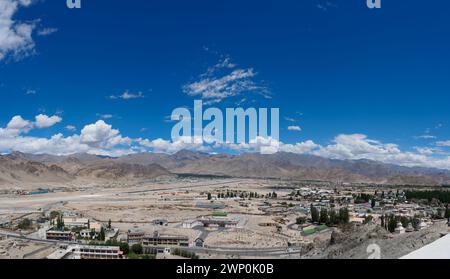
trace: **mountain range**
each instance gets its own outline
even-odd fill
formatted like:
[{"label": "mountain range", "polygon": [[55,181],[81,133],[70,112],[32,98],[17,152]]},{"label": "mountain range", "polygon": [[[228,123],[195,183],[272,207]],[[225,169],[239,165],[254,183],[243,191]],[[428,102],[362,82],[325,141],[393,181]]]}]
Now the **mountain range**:
[{"label": "mountain range", "polygon": [[114,180],[151,179],[165,177],[172,177],[178,174],[210,175],[245,178],[272,178],[292,180],[316,180],[338,182],[353,182],[387,184],[404,185],[450,185],[450,171],[437,169],[414,167],[405,167],[368,160],[337,160],[308,155],[288,153],[278,153],[270,155],[264,155],[257,153],[248,153],[239,155],[213,154],[183,150],[174,154],[144,153],[134,154],[117,158],[105,157],[87,154],[76,154],[68,156],[40,155],[34,155],[15,152],[8,155],[0,156],[0,184],[32,182],[66,182],[78,179],[101,180]]}]

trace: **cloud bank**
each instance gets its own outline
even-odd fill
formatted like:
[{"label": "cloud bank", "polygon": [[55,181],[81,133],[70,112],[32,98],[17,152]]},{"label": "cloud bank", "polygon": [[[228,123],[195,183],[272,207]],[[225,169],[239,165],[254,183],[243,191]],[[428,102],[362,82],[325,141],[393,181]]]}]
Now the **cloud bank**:
[{"label": "cloud bank", "polygon": [[[77,153],[85,153],[117,157],[129,154],[144,152],[173,153],[185,149],[196,151],[209,152],[227,151],[240,153],[249,152],[261,152],[265,153],[286,152],[319,156],[332,159],[351,160],[367,159],[392,164],[412,167],[417,166],[444,169],[450,170],[450,157],[444,153],[437,157],[440,148],[418,147],[413,151],[402,151],[398,145],[374,140],[363,134],[343,134],[336,136],[329,145],[320,145],[311,140],[295,143],[285,143],[271,139],[259,138],[243,144],[225,143],[208,145],[203,143],[198,139],[185,137],[176,142],[163,139],[132,138],[122,135],[120,131],[102,120],[84,126],[77,135],[75,126],[69,125],[62,128],[73,135],[65,136],[61,133],[57,133],[49,138],[33,136],[29,136],[33,130],[49,128],[62,122],[62,118],[58,116],[49,116],[41,114],[35,117],[35,121],[26,120],[22,116],[18,115],[11,118],[6,127],[0,128],[0,153],[7,153],[18,151],[33,154],[69,155]],[[444,141],[434,144],[443,148],[448,147],[448,142]]]}]

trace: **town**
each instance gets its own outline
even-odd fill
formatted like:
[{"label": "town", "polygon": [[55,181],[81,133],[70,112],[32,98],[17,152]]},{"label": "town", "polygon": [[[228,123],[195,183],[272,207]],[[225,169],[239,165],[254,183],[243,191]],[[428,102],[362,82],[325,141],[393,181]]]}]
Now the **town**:
[{"label": "town", "polygon": [[[3,190],[0,194],[0,258],[95,259],[171,259],[188,258],[192,259],[237,258],[295,258],[352,257],[347,250],[353,251],[353,257],[368,258],[367,245],[374,243],[384,248],[384,258],[399,258],[446,235],[449,231],[450,193],[446,187],[398,186],[363,184],[350,184],[320,181],[283,181],[272,179],[247,179],[189,176],[180,176],[172,179],[148,181],[131,185],[119,182],[99,185],[62,187],[55,190],[31,189],[27,191]],[[355,238],[362,242],[361,247],[346,247],[355,244],[347,241]],[[339,247],[339,255],[333,250]],[[407,243],[404,248],[398,243]]]}]

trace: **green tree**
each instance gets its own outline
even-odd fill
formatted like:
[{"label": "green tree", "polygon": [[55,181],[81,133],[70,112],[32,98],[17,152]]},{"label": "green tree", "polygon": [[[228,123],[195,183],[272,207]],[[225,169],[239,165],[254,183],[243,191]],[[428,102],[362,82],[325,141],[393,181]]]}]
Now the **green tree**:
[{"label": "green tree", "polygon": [[312,205],[311,206],[311,219],[313,223],[318,223],[320,220],[320,215],[318,209],[316,208]]},{"label": "green tree", "polygon": [[118,246],[119,246],[121,251],[126,255],[129,253],[130,249],[128,243],[124,242],[120,242]]},{"label": "green tree", "polygon": [[372,222],[373,220],[373,216],[371,215],[367,215],[369,216],[366,216],[364,221],[363,224],[367,224]]},{"label": "green tree", "polygon": [[30,219],[26,218],[22,220],[21,220],[18,225],[18,228],[22,230],[29,230],[32,226],[32,221]]},{"label": "green tree", "polygon": [[328,224],[329,222],[329,217],[327,209],[323,208],[322,208],[320,212],[320,223],[323,224]]},{"label": "green tree", "polygon": [[392,233],[394,233],[397,226],[397,221],[395,217],[394,216],[390,216],[389,218],[388,227],[388,231]]},{"label": "green tree", "polygon": [[335,210],[333,209],[331,209],[329,213],[329,224],[333,225],[337,225],[339,222],[338,217]]},{"label": "green tree", "polygon": [[401,222],[403,227],[405,228],[407,227],[410,222],[411,224],[411,219],[405,216],[401,216],[398,221],[400,221]]},{"label": "green tree", "polygon": [[57,218],[57,222],[56,226],[58,230],[63,230],[65,226],[64,223],[63,216],[61,215],[60,214]]},{"label": "green tree", "polygon": [[376,206],[376,202],[375,198],[372,198],[371,203],[371,208],[374,208]]},{"label": "green tree", "polygon": [[143,248],[141,244],[134,244],[133,246],[132,244],[131,251],[134,253],[138,255],[144,254],[143,253]]},{"label": "green tree", "polygon": [[347,208],[341,208],[339,211],[339,220],[341,224],[348,224],[349,222],[349,212]]},{"label": "green tree", "polygon": [[59,217],[60,213],[57,211],[52,211],[49,216],[50,220],[52,220],[58,217]]},{"label": "green tree", "polygon": [[98,238],[100,241],[105,241],[105,230],[102,225]]},{"label": "green tree", "polygon": [[296,224],[298,225],[302,225],[306,223],[306,218],[304,217],[298,217],[296,220]]},{"label": "green tree", "polygon": [[447,207],[445,214],[445,218],[448,219],[450,218],[450,208]]},{"label": "green tree", "polygon": [[207,199],[210,200],[212,200],[212,196],[211,193],[208,193],[207,195]]}]

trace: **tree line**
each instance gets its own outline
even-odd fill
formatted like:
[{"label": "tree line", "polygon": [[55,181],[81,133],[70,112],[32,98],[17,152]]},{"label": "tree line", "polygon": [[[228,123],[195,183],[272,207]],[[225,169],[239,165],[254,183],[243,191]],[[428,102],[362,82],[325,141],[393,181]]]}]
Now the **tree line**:
[{"label": "tree line", "polygon": [[317,208],[312,205],[311,206],[311,220],[313,223],[317,223],[329,225],[337,225],[348,224],[350,220],[349,212],[348,208],[341,208],[337,211],[333,209],[327,210],[329,209],[323,208],[319,211]]},{"label": "tree line", "polygon": [[430,202],[434,199],[436,199],[443,203],[450,203],[450,191],[435,190],[429,191],[421,191],[407,190],[409,191],[405,191],[406,198],[409,200],[414,199],[420,199],[427,200]]}]

